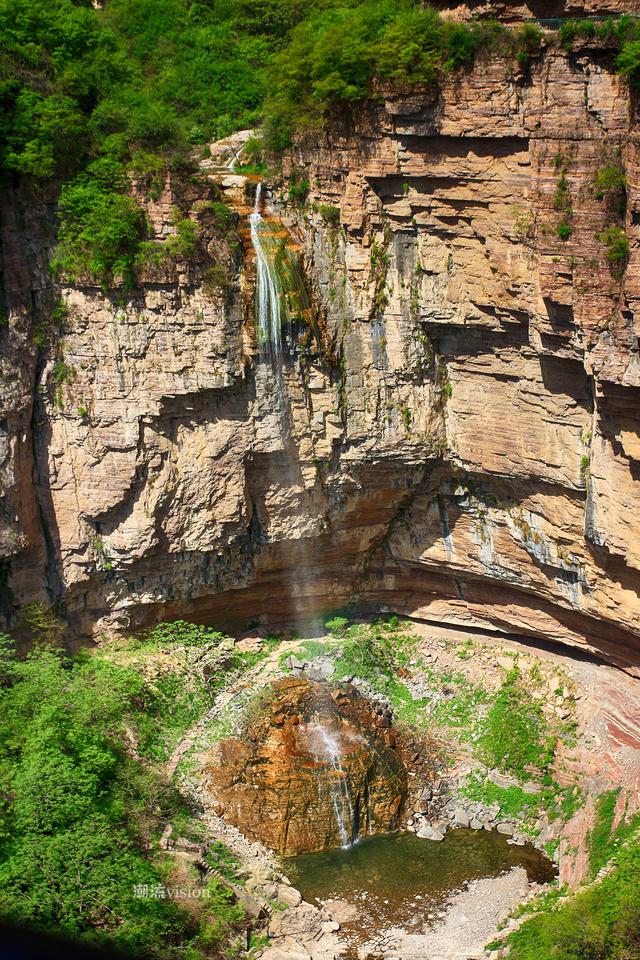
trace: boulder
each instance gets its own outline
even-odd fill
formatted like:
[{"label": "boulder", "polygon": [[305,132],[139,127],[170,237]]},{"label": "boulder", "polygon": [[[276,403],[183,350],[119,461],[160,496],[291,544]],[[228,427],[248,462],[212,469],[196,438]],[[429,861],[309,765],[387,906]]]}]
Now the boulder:
[{"label": "boulder", "polygon": [[233,888],[237,901],[243,908],[247,917],[253,920],[261,920],[266,918],[268,914],[265,903],[248,893],[245,888],[234,884]]},{"label": "boulder", "polygon": [[262,960],[311,960],[311,956],[303,945],[294,940],[287,939],[282,943],[268,948],[262,955]]},{"label": "boulder", "polygon": [[422,839],[426,839],[437,842],[443,840],[446,832],[446,827],[443,829],[442,825],[432,825],[428,823],[424,823],[417,832],[417,836]]},{"label": "boulder", "polygon": [[470,826],[471,819],[467,811],[461,808],[456,808],[453,812],[453,820],[456,826],[467,828]]},{"label": "boulder", "polygon": [[366,822],[371,833],[390,831],[401,817],[407,790],[407,773],[400,750],[396,750],[386,703],[373,705],[352,686],[342,684],[334,689],[325,683],[315,683],[305,677],[291,676],[274,682],[269,693],[263,695],[248,727],[214,745],[206,770],[205,802],[224,804],[226,822],[238,827],[250,840],[258,840],[285,856],[340,846],[344,834],[351,837],[357,824]]},{"label": "boulder", "polygon": [[282,904],[288,907],[298,907],[302,901],[302,895],[298,890],[291,886],[284,884],[278,884],[276,891],[276,898],[280,904]]}]

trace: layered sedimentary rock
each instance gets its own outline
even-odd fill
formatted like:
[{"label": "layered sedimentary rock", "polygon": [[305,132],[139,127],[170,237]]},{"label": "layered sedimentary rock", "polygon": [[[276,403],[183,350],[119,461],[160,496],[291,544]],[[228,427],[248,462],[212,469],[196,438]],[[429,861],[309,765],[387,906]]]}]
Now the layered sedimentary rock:
[{"label": "layered sedimentary rock", "polygon": [[[62,333],[40,367],[19,339],[45,271],[12,270],[8,360],[21,386],[6,419],[5,616],[12,624],[26,598],[55,602],[80,634],[138,626],[175,615],[215,620],[298,616],[352,600],[370,601],[425,618],[442,618],[585,645],[632,669],[640,659],[638,474],[640,426],[637,304],[640,288],[637,134],[628,90],[612,69],[613,52],[595,44],[566,52],[550,44],[524,64],[496,56],[434,90],[380,91],[379,101],[297,143],[284,162],[284,177],[266,190],[267,204],[283,218],[300,250],[323,335],[318,340],[296,330],[287,339],[283,371],[285,419],[278,413],[272,374],[257,357],[253,311],[253,267],[247,225],[254,187],[250,181],[205,171],[186,186],[168,179],[160,199],[143,201],[159,242],[172,233],[175,207],[201,224],[198,255],[148,274],[133,295],[80,284],[62,291],[67,313]],[[220,182],[238,225],[221,238],[205,212]],[[626,175],[627,205],[597,187],[598,172],[612,167]],[[630,256],[611,260],[605,230],[611,226],[627,232]],[[310,183],[305,206],[288,199],[288,176]],[[12,249],[10,213],[4,219],[5,271]],[[41,240],[37,253],[44,267],[47,244]]]},{"label": "layered sedimentary rock", "polygon": [[257,839],[284,855],[312,852],[351,842],[359,836],[392,830],[397,826],[406,794],[406,773],[388,717],[381,715],[348,684],[333,688],[300,679],[279,680],[250,712],[243,735],[219,742],[205,771],[209,794],[227,820],[240,828],[244,835]]}]

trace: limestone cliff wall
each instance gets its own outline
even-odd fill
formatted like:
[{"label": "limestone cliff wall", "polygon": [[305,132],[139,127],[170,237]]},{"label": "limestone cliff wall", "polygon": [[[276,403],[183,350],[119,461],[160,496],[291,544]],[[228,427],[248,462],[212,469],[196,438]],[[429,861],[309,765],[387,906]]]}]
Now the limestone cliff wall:
[{"label": "limestone cliff wall", "polygon": [[[162,198],[146,205],[159,240],[169,234],[174,204],[202,223],[199,257],[149,275],[132,297],[79,286],[62,291],[68,309],[63,332],[43,364],[20,336],[42,268],[23,269],[10,303],[6,361],[19,383],[5,417],[5,614],[13,619],[27,598],[56,603],[81,635],[177,615],[212,619],[296,616],[358,598],[426,618],[448,619],[587,645],[630,667],[640,654],[638,463],[640,456],[640,420],[636,306],[640,290],[637,134],[628,91],[611,70],[611,52],[586,46],[570,54],[551,46],[523,67],[497,57],[450,81],[439,91],[381,92],[380,102],[358,112],[351,123],[299,141],[266,196],[299,244],[324,331],[322,348],[293,333],[286,344],[284,413],[276,402],[273,376],[257,359],[252,311],[253,267],[245,229],[253,185],[231,176],[221,184],[238,215],[239,244],[210,230],[201,210],[217,175],[204,173],[186,189],[168,181]],[[629,186],[623,226],[630,240],[629,263],[623,273],[608,261],[601,231],[619,216],[592,186],[599,168],[622,166]],[[288,175],[310,181],[304,209],[287,199]],[[13,254],[11,215],[3,217],[5,277]],[[556,228],[565,219],[572,233],[562,241]],[[32,228],[41,261],[47,245]],[[61,360],[71,372],[60,380]]]}]

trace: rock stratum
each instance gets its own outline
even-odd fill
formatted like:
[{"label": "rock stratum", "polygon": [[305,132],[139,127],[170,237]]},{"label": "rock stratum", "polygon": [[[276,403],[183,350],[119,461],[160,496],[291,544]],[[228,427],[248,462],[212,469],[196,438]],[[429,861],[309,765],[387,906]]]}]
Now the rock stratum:
[{"label": "rock stratum", "polygon": [[[56,299],[47,268],[52,233],[47,200],[17,189],[2,201],[2,266],[9,316],[1,335],[2,614],[11,626],[29,600],[56,604],[79,636],[137,627],[174,616],[221,621],[264,616],[282,620],[352,601],[381,605],[417,617],[547,638],[593,650],[631,671],[640,665],[639,533],[640,389],[637,310],[640,292],[638,135],[628,88],[612,71],[613,53],[595,41],[564,51],[551,42],[524,64],[496,56],[446,81],[440,90],[387,90],[348,120],[297,141],[265,195],[300,251],[322,333],[320,345],[303,331],[289,338],[284,361],[285,420],[278,412],[272,379],[258,360],[253,312],[254,269],[246,221],[252,202],[252,182],[206,170],[186,183],[171,177],[155,202],[135,185],[159,241],[171,234],[174,206],[201,224],[198,255],[148,272],[133,295],[77,283],[61,290],[65,311],[51,351],[37,356],[32,333],[49,322]],[[624,213],[594,186],[600,169],[624,170],[628,191]],[[237,212],[237,228],[222,236],[207,218],[207,201],[221,192]],[[603,232],[612,225],[625,230],[630,244],[628,261],[611,262]],[[304,207],[288,198],[289,177],[310,184]]]}]

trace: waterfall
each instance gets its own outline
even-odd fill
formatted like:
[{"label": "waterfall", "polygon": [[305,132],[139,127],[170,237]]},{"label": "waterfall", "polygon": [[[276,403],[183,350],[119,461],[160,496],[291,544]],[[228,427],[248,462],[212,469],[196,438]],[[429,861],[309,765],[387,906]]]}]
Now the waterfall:
[{"label": "waterfall", "polygon": [[[274,368],[280,365],[282,351],[283,325],[295,322],[314,325],[310,303],[298,254],[292,247],[289,236],[284,226],[274,218],[265,218],[262,214],[262,183],[258,182],[256,191],[253,211],[249,218],[251,242],[256,256],[257,273],[255,301],[256,309],[256,325],[260,358],[271,363]],[[313,329],[317,334],[317,324]]]},{"label": "waterfall", "polygon": [[[256,269],[255,306],[255,324],[258,358],[255,375],[258,402],[265,418],[273,418],[265,434],[271,438],[271,452],[282,450],[283,456],[267,467],[271,484],[286,489],[287,499],[306,497],[307,493],[293,430],[294,426],[289,399],[288,377],[292,378],[292,364],[288,370],[286,360],[296,356],[298,328],[311,327],[319,340],[317,325],[307,291],[300,257],[288,231],[277,218],[266,214],[262,182],[257,182],[253,212],[249,215],[250,237],[255,256]],[[307,556],[310,547],[303,535],[298,540],[289,578],[289,598],[297,620],[301,622],[307,620],[304,596],[311,580],[312,558]],[[322,627],[319,622],[315,635],[321,635]]]},{"label": "waterfall", "polygon": [[279,362],[281,351],[281,329],[283,318],[282,292],[274,255],[272,233],[265,225],[261,212],[262,182],[257,185],[253,212],[250,216],[251,241],[256,255],[257,275],[255,300],[256,304],[256,323],[260,353],[262,358],[270,357],[275,364]]},{"label": "waterfall", "polygon": [[347,774],[342,765],[340,747],[336,736],[332,734],[319,718],[308,730],[314,754],[321,760],[328,761],[336,775],[329,778],[329,785],[332,805],[342,848],[348,848],[354,841],[354,812],[348,784]]}]

